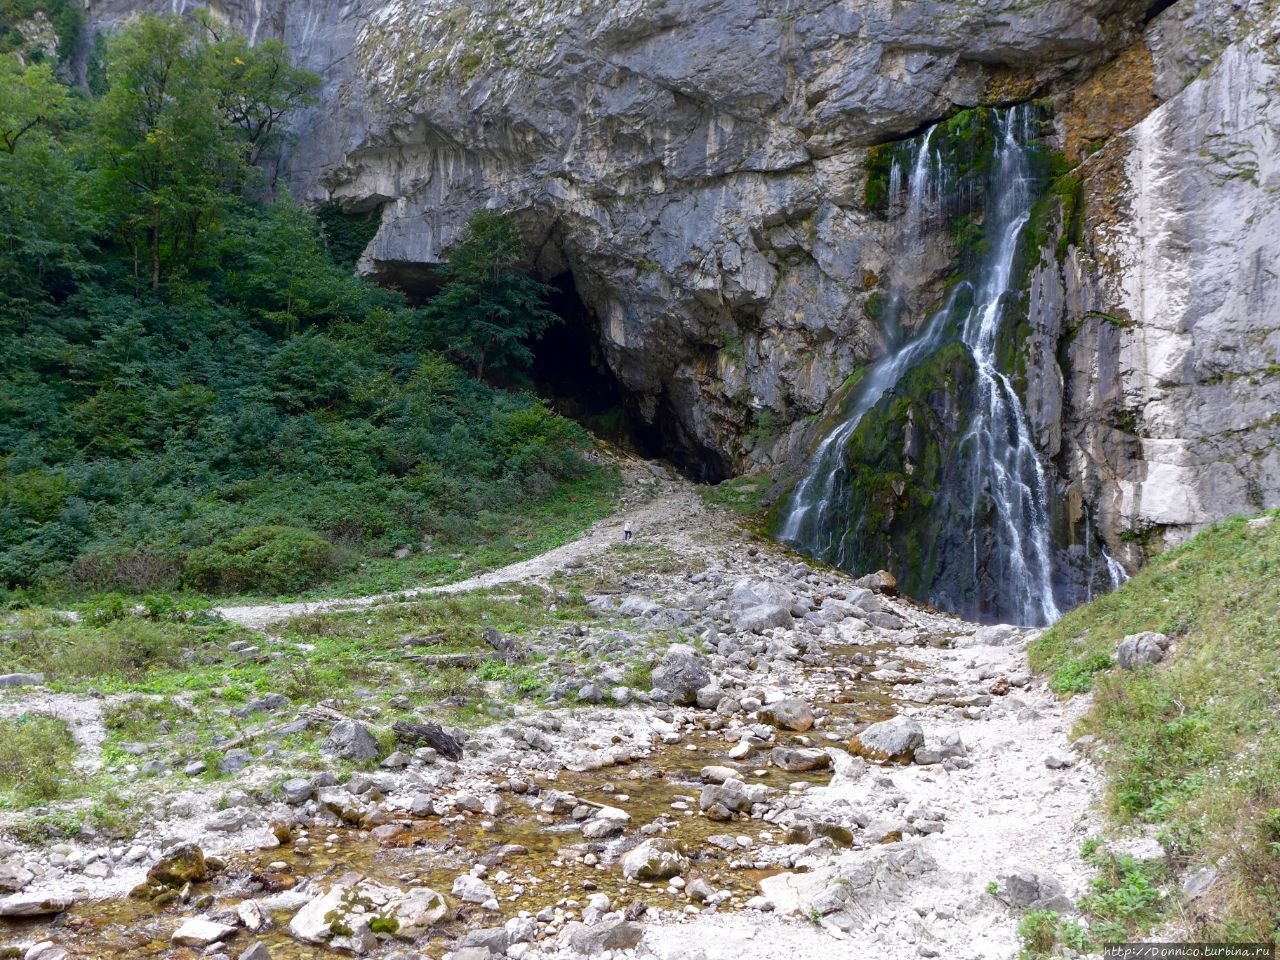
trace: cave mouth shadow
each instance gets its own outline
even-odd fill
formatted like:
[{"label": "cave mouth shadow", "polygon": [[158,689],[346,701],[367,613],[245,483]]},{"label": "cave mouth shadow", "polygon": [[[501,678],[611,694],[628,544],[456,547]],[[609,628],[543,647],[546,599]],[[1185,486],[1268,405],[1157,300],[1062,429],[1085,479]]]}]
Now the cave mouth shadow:
[{"label": "cave mouth shadow", "polygon": [[627,390],[614,372],[604,354],[600,320],[580,296],[572,273],[566,270],[545,281],[553,289],[546,306],[563,320],[529,345],[534,357],[530,376],[534,389],[558,413],[582,424],[596,436],[635,452],[644,459],[666,459],[690,479],[716,484],[732,474],[723,457],[688,436],[670,395],[664,388],[647,420],[641,411],[641,397]]},{"label": "cave mouth shadow", "polygon": [[540,338],[529,345],[534,357],[529,375],[535,391],[559,414],[579,422],[598,437],[633,450],[647,459],[662,456],[662,445],[659,431],[638,417],[621,383],[608,364],[603,352],[598,319],[580,297],[572,273],[565,271],[546,281],[552,291],[545,305],[562,320],[546,330]]}]

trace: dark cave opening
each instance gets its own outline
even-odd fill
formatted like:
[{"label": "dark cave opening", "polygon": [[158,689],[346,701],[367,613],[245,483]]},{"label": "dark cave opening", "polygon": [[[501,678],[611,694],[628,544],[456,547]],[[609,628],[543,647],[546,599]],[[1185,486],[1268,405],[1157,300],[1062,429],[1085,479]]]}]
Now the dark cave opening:
[{"label": "dark cave opening", "polygon": [[1148,8],[1144,18],[1144,23],[1148,23],[1175,4],[1178,0],[1154,0]]},{"label": "dark cave opening", "polygon": [[580,297],[571,273],[563,272],[547,282],[554,289],[546,305],[563,321],[548,329],[539,340],[531,345],[534,355],[531,376],[535,390],[560,414],[580,422],[600,438],[633,449],[644,457],[657,457],[663,453],[660,432],[637,417],[622,386],[604,358],[597,318]]}]

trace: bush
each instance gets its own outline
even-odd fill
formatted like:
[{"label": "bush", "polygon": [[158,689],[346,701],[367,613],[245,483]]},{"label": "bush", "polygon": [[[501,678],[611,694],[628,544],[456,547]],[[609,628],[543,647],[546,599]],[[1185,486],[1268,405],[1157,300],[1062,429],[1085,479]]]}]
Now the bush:
[{"label": "bush", "polygon": [[76,743],[66,722],[56,717],[38,714],[22,714],[15,718],[0,720],[0,788],[9,792],[14,803],[23,806],[54,799],[64,793],[70,768],[76,754]]},{"label": "bush", "polygon": [[247,529],[223,544],[199,549],[189,554],[184,576],[188,585],[213,593],[233,593],[251,590],[273,593],[294,592],[313,585],[336,572],[342,566],[340,552],[327,540],[312,531],[294,527],[266,525]]}]

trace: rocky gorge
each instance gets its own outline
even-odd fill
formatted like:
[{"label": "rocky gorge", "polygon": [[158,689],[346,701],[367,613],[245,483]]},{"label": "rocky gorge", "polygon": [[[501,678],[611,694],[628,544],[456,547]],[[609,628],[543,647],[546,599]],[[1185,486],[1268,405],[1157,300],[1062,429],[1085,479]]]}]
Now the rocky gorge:
[{"label": "rocky gorge", "polygon": [[[433,270],[474,209],[494,206],[518,217],[540,275],[561,285],[572,328],[555,346],[578,365],[560,380],[592,383],[625,413],[644,446],[713,481],[761,466],[800,470],[846,383],[886,350],[885,312],[905,224],[877,201],[877,159],[889,145],[968,108],[1038,102],[1048,114],[1053,183],[1027,248],[1015,319],[1020,386],[1059,509],[1055,548],[1065,552],[1094,538],[1131,572],[1148,556],[1222,516],[1276,505],[1277,294],[1268,264],[1275,260],[1276,10],[1263,0],[896,3],[641,2],[400,5],[383,0],[337,5],[214,2],[209,8],[252,38],[278,37],[325,81],[321,104],[306,114],[278,169],[293,195],[377,220],[360,269],[425,296],[433,287]],[[935,224],[902,292],[902,323],[915,328],[939,305],[958,247],[953,223]],[[138,3],[94,2],[89,13],[100,30],[140,10]]]},{"label": "rocky gorge", "polygon": [[[824,957],[853,949],[888,957],[1005,955],[1016,949],[1014,926],[1025,908],[1069,908],[1090,872],[1077,850],[1096,825],[1088,808],[1099,788],[1087,738],[1069,745],[1066,733],[1085,702],[1060,703],[1025,666],[1026,630],[968,624],[893,597],[891,580],[815,569],[749,536],[684,481],[656,478],[640,467],[627,505],[639,542],[617,547],[619,520],[606,521],[581,541],[460,590],[531,586],[543,606],[565,606],[569,590],[587,591],[581,613],[503,644],[513,658],[534,663],[550,697],[543,708],[492,683],[462,693],[497,706],[498,719],[460,729],[399,721],[427,669],[417,644],[360,700],[266,698],[245,708],[246,733],[217,747],[221,774],[207,785],[181,759],[181,740],[135,744],[117,774],[135,812],[126,840],[81,835],[53,845],[7,844],[2,936],[23,957],[324,957],[336,952],[406,958],[450,952],[458,960],[550,956],[767,957],[785,943]],[[296,642],[287,617],[393,615],[440,599],[394,597],[325,607],[226,608],[220,616],[262,626],[266,656],[279,656]],[[86,771],[103,763],[103,700],[27,687],[8,691],[0,710],[52,712],[74,723]],[[311,728],[323,761],[318,768],[288,732]],[[209,723],[224,707],[196,707]]]}]

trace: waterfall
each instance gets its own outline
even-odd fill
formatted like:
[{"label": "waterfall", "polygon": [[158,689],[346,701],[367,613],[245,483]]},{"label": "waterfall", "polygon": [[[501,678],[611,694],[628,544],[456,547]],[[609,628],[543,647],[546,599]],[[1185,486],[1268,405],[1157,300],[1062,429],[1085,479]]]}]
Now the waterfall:
[{"label": "waterfall", "polygon": [[[868,414],[885,406],[909,372],[950,344],[962,344],[967,356],[967,425],[948,447],[946,498],[934,503],[928,520],[946,553],[926,580],[929,600],[964,614],[1037,625],[1053,622],[1061,615],[1054,596],[1050,511],[1051,482],[1033,442],[1026,412],[1008,373],[998,363],[1002,324],[1009,323],[1008,308],[1018,292],[1011,288],[1021,240],[1039,192],[1029,156],[1034,148],[1029,108],[1015,108],[995,114],[982,220],[985,252],[976,258],[966,279],[954,285],[947,302],[913,337],[902,336],[900,323],[907,274],[893,278],[884,325],[888,339],[884,355],[869,366],[844,399],[837,424],[817,446],[806,472],[794,488],[780,515],[779,537],[814,556],[854,570],[866,536],[876,535],[863,515],[868,505],[849,501],[850,444]],[[950,183],[935,126],[896,154],[889,180],[890,206],[903,224],[895,257],[899,273],[908,273],[928,225],[946,214],[947,196],[958,194],[973,203],[978,184]]]}]

